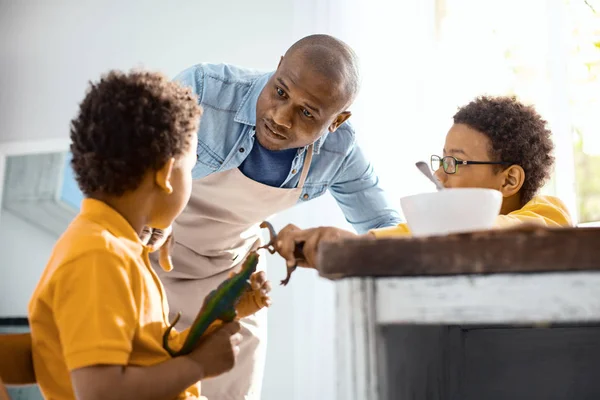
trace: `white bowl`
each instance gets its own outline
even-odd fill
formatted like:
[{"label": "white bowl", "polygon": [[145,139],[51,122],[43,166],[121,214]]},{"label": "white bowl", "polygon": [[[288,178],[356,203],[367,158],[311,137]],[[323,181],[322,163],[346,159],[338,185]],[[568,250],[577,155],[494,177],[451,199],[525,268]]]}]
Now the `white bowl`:
[{"label": "white bowl", "polygon": [[489,229],[493,227],[496,218],[499,214],[502,202],[502,196],[500,192],[492,189],[472,188],[453,188],[430,193],[424,193],[405,197],[400,200],[402,209],[413,236],[422,236],[443,235],[453,233],[459,233]]}]

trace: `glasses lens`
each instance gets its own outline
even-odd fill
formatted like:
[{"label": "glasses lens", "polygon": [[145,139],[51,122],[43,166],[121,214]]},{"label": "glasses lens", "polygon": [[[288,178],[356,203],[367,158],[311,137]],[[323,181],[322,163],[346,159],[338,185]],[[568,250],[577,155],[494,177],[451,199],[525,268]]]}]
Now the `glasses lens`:
[{"label": "glasses lens", "polygon": [[433,171],[437,171],[438,169],[442,167],[442,159],[438,156],[433,155],[432,157],[431,155],[431,168]]},{"label": "glasses lens", "polygon": [[452,174],[456,172],[456,160],[452,157],[446,156],[448,157],[444,157],[443,162],[443,167],[445,172],[449,174]]}]

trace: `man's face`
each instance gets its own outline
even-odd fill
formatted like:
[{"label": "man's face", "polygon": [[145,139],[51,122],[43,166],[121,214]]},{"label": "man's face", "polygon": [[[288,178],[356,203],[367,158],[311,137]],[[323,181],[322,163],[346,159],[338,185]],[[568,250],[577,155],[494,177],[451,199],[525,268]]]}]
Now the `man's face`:
[{"label": "man's face", "polygon": [[[461,161],[495,161],[490,156],[491,143],[488,137],[482,133],[463,124],[454,124],[447,134],[444,148],[442,156],[452,156]],[[489,188],[499,190],[502,185],[503,179],[501,172],[496,165],[458,165],[455,174],[447,174],[441,167],[435,171],[435,175],[446,188]]]},{"label": "man's face", "polygon": [[302,60],[302,56],[293,54],[283,58],[274,74],[269,80],[258,98],[256,116],[256,136],[261,145],[270,150],[279,150],[303,147],[314,142],[328,131],[333,132],[348,117],[350,113],[342,113],[347,101],[343,85],[333,79],[329,79],[313,69]]}]

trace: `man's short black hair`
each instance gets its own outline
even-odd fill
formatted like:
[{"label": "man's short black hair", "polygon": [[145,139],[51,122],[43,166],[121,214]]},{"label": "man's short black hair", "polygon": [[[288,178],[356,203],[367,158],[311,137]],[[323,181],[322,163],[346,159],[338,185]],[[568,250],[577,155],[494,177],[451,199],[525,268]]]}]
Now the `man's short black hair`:
[{"label": "man's short black hair", "polygon": [[287,51],[285,57],[295,53],[303,54],[304,62],[314,68],[326,77],[334,81],[340,80],[344,82],[345,90],[345,94],[349,101],[353,101],[358,93],[360,85],[359,59],[351,47],[341,40],[330,35],[324,34],[314,34],[302,38],[293,44]]},{"label": "man's short black hair", "polygon": [[481,96],[460,108],[453,118],[455,124],[464,124],[486,135],[491,141],[490,154],[495,161],[503,161],[522,166],[525,172],[525,180],[521,189],[521,200],[523,204],[531,200],[550,176],[554,162],[554,158],[552,154],[554,147],[551,137],[551,132],[547,127],[547,123],[532,106],[526,105],[520,102],[513,96]]},{"label": "man's short black hair", "polygon": [[148,171],[160,169],[171,158],[182,154],[187,148],[193,133],[197,130],[202,111],[191,91],[157,73],[138,71],[127,72],[111,71],[95,83],[90,83],[90,87],[79,107],[78,115],[72,120],[70,129],[72,159],[71,164],[80,188],[87,197],[97,193],[118,196],[137,188]]}]

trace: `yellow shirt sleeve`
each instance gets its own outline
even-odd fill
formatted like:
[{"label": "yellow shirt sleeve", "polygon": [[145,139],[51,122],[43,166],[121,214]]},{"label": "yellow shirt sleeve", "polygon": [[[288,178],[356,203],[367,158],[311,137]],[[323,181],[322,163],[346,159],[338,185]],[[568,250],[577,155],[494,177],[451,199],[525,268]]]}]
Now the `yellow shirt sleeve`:
[{"label": "yellow shirt sleeve", "polygon": [[369,233],[373,235],[377,238],[396,237],[400,237],[404,236],[409,237],[411,234],[407,224],[403,223],[393,227],[389,227],[370,230]]},{"label": "yellow shirt sleeve", "polygon": [[129,268],[118,256],[98,251],[88,253],[68,264],[61,266],[54,277],[54,292],[52,308],[60,339],[68,370],[99,364],[126,365],[132,350],[133,337],[137,326],[138,311],[131,287]]},{"label": "yellow shirt sleeve", "polygon": [[520,209],[505,215],[499,215],[496,220],[495,224],[497,228],[506,228],[525,223],[532,224],[536,224],[547,227],[559,227],[572,226],[572,220],[569,212],[566,206],[560,199],[550,196],[537,196]]}]

